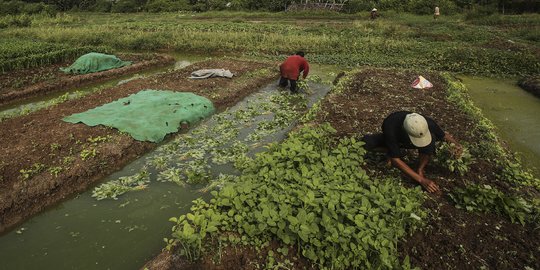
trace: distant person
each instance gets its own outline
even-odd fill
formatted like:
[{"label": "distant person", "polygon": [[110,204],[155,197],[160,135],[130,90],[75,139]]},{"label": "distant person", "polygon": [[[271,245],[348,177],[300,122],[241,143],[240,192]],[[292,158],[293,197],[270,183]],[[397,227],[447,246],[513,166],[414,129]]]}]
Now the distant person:
[{"label": "distant person", "polygon": [[[399,169],[420,184],[430,193],[436,193],[440,192],[438,185],[433,181],[425,177],[424,170],[432,155],[434,155],[436,150],[435,142],[444,140],[455,145],[453,152],[455,157],[461,156],[462,152],[462,146],[448,133],[443,131],[437,123],[429,117],[425,117],[419,114],[406,111],[398,111],[392,113],[385,118],[382,124],[382,133],[364,136],[362,139],[365,143],[365,149],[369,151],[386,151],[388,160],[393,166]],[[419,163],[416,171],[407,165],[401,158],[405,155],[400,148],[409,149],[418,149]]]},{"label": "distant person", "polygon": [[280,87],[287,87],[288,83],[290,83],[290,89],[292,93],[297,93],[297,82],[300,76],[300,73],[303,72],[303,79],[307,78],[309,71],[309,65],[307,61],[304,57],[304,51],[300,51],[293,55],[288,57],[280,66],[280,71],[281,77],[279,83]]},{"label": "distant person", "polygon": [[379,15],[377,9],[375,8],[374,7],[371,11],[370,16],[371,20],[375,20]]},{"label": "distant person", "polygon": [[440,11],[438,6],[436,6],[434,10],[434,19],[437,20],[440,15]]}]

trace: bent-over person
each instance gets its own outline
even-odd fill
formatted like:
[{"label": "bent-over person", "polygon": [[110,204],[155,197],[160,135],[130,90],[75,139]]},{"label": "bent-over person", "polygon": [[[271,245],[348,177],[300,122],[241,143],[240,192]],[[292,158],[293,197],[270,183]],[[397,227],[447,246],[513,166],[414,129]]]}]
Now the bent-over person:
[{"label": "bent-over person", "polygon": [[290,89],[292,93],[297,93],[297,82],[300,76],[301,71],[303,74],[303,80],[307,77],[309,73],[309,65],[307,61],[304,57],[304,51],[300,51],[293,55],[288,57],[280,66],[280,71],[281,77],[279,83],[280,87],[287,87],[288,83],[290,83]]},{"label": "bent-over person", "polygon": [[[444,131],[433,119],[408,111],[398,111],[392,113],[385,118],[382,125],[382,133],[364,136],[362,139],[365,143],[365,148],[369,151],[375,150],[382,151],[386,151],[389,162],[420,184],[430,193],[440,192],[438,185],[433,181],[425,177],[424,171],[426,166],[436,151],[435,141],[446,141],[455,145],[454,154],[458,158],[462,152],[462,146],[449,133]],[[417,149],[419,160],[417,169],[415,171],[401,159],[405,155],[401,149]]]}]

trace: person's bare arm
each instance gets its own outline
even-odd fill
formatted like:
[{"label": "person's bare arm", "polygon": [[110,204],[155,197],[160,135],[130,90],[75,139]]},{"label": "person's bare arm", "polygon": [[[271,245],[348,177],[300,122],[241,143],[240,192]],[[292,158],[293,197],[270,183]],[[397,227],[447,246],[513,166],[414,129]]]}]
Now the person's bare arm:
[{"label": "person's bare arm", "polygon": [[427,154],[419,153],[419,163],[417,173],[422,177],[424,177],[424,170],[429,161],[431,157],[431,156]]},{"label": "person's bare arm", "polygon": [[412,169],[404,162],[399,158],[390,158],[392,164],[403,172],[423,186],[428,192],[432,193],[436,193],[440,192],[438,185],[434,182],[417,173]]}]

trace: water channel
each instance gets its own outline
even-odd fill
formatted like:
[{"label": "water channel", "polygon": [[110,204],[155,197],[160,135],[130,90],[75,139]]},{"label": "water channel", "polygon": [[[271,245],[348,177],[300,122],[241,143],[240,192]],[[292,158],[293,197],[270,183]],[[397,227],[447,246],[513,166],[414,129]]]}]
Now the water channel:
[{"label": "water channel", "polygon": [[[163,237],[170,237],[172,224],[168,219],[185,213],[189,210],[192,200],[201,197],[205,198],[209,195],[199,190],[202,186],[192,185],[180,186],[170,182],[157,182],[156,177],[159,173],[154,170],[151,173],[151,182],[146,189],[121,195],[117,201],[109,199],[98,201],[92,197],[92,190],[87,191],[68,201],[62,203],[34,217],[0,238],[0,269],[137,269],[154,256],[164,247]],[[168,140],[156,150],[131,163],[122,170],[107,177],[103,183],[124,176],[129,176],[139,172],[151,157],[174,140]],[[256,100],[266,100],[277,93],[275,82],[254,93],[224,113],[229,113],[244,109]],[[291,127],[287,127],[263,138],[250,150],[248,156],[262,150],[264,144],[282,140]],[[311,94],[307,95],[308,107],[324,96],[330,89],[329,85],[310,83]],[[212,166],[210,170],[214,176],[222,173],[232,173],[232,166]],[[251,133],[254,127],[242,125],[237,140],[242,140]],[[187,133],[196,132],[199,127],[217,125],[211,117],[193,128]],[[257,117],[259,122],[271,117],[271,113]],[[119,80],[106,83],[115,85]]]},{"label": "water channel", "polygon": [[501,138],[509,144],[511,150],[518,153],[525,165],[538,177],[540,176],[540,99],[520,88],[517,84],[516,80],[508,79],[499,79],[465,76],[460,76],[460,78],[469,90],[469,93],[476,106],[480,108],[485,116],[495,124],[497,133],[501,136]]}]

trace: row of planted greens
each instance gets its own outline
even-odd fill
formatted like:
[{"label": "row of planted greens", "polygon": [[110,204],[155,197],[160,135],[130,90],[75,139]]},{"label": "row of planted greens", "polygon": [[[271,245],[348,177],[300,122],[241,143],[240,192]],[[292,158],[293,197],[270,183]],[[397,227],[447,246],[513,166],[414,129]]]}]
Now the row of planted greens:
[{"label": "row of planted greens", "polygon": [[8,38],[23,36],[50,43],[66,43],[76,46],[109,46],[118,50],[142,50],[168,49],[183,51],[245,53],[261,57],[280,58],[301,48],[308,52],[308,59],[318,63],[354,66],[359,65],[369,65],[385,67],[419,68],[483,74],[507,74],[512,75],[535,74],[540,71],[537,43],[538,36],[534,36],[535,30],[528,21],[540,21],[540,17],[529,16],[523,25],[515,25],[510,29],[504,25],[490,26],[469,23],[458,17],[450,17],[433,22],[425,17],[395,14],[377,21],[353,20],[333,21],[329,23],[303,23],[281,17],[266,18],[253,24],[249,19],[224,20],[219,23],[192,19],[188,16],[173,14],[159,14],[159,21],[154,14],[138,14],[135,19],[119,15],[107,17],[97,15],[98,20],[81,14],[61,15],[55,19],[37,18],[31,27],[5,29],[0,36]]},{"label": "row of planted greens", "polygon": [[0,71],[4,72],[17,69],[36,67],[53,64],[73,59],[83,54],[94,51],[106,52],[110,49],[104,47],[96,46],[87,46],[83,45],[74,47],[73,45],[60,43],[44,42],[35,40],[16,38],[3,39],[3,37],[0,41]]}]

